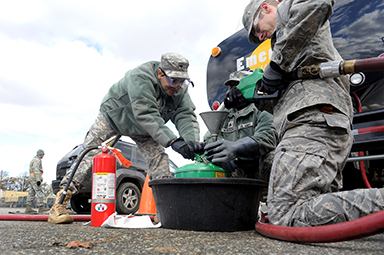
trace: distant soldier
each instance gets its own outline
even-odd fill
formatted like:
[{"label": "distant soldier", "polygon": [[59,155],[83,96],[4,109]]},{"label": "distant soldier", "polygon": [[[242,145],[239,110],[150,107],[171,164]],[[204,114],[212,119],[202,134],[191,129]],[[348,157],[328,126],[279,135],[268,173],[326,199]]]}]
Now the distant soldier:
[{"label": "distant soldier", "polygon": [[[40,212],[49,211],[49,209],[43,207],[43,201],[44,195],[41,188],[41,185],[43,181],[42,173],[43,174],[42,162],[42,158],[43,158],[45,154],[43,150],[39,149],[36,155],[32,160],[30,163],[29,173],[30,171],[29,179],[30,187],[26,203],[26,207],[25,211],[26,213],[31,212]],[[38,211],[33,210],[31,207],[32,203],[35,198],[36,195],[37,197],[37,201]]]}]

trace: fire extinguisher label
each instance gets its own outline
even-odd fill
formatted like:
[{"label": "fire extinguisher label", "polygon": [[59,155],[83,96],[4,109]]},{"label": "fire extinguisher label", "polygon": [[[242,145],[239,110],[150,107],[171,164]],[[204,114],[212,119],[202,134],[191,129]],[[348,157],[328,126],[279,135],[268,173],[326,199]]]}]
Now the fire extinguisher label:
[{"label": "fire extinguisher label", "polygon": [[107,210],[108,208],[109,207],[105,204],[102,204],[100,203],[95,205],[95,210],[98,212],[103,212]]},{"label": "fire extinguisher label", "polygon": [[93,176],[93,184],[92,199],[115,199],[115,174],[113,173],[94,173]]}]

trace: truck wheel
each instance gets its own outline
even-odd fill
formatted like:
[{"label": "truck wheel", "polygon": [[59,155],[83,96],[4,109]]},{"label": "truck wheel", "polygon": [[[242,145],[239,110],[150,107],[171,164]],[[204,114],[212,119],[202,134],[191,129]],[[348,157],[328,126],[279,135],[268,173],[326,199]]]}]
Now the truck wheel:
[{"label": "truck wheel", "polygon": [[116,211],[120,214],[133,214],[138,211],[140,202],[141,194],[140,190],[139,189],[134,183],[126,182],[121,184],[120,184],[117,190],[116,195]]},{"label": "truck wheel", "polygon": [[86,197],[77,197],[75,196],[70,199],[71,206],[73,210],[74,211],[80,214],[89,214],[91,211],[91,203],[88,203],[88,198]]}]

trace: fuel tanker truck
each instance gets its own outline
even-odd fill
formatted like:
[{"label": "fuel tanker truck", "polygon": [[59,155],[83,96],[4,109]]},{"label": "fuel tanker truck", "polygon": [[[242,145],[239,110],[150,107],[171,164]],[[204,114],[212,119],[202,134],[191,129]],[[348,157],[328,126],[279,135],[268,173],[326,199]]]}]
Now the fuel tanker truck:
[{"label": "fuel tanker truck", "polygon": [[[324,63],[320,66],[308,66],[303,68],[295,73],[296,78],[305,79],[332,77],[343,75],[347,75],[350,82],[350,93],[353,103],[354,110],[353,127],[354,141],[350,155],[343,172],[344,190],[375,187],[380,188],[384,187],[384,31],[382,27],[384,20],[384,6],[381,0],[357,0],[353,1],[336,1],[333,14],[330,19],[333,42],[345,61],[338,62]],[[270,40],[263,41],[260,45],[251,44],[247,37],[247,31],[243,28],[230,36],[213,48],[207,67],[207,100],[212,110],[216,110],[218,105],[222,105],[228,88],[222,84],[228,79],[230,73],[243,70],[250,71],[262,69],[270,62],[271,50]],[[362,225],[354,230],[350,229],[352,224],[306,228],[308,232],[302,232],[295,234],[294,228],[280,228],[261,223],[256,224],[256,230],[260,233],[267,236],[288,241],[309,242],[330,242],[358,238],[364,236],[362,229],[371,223],[376,226],[371,232],[384,231],[384,214],[380,214],[376,219],[361,219]],[[273,113],[273,105],[278,95],[265,95],[259,92],[256,88],[252,99],[259,108]],[[341,235],[338,240],[333,233],[345,231],[345,236]]]}]

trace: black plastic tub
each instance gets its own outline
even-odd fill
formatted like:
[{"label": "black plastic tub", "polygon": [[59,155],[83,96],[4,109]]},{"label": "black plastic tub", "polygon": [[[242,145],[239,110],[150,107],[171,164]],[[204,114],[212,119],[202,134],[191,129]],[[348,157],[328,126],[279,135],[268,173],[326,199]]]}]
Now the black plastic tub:
[{"label": "black plastic tub", "polygon": [[262,189],[267,186],[266,182],[260,180],[237,178],[172,178],[168,179],[161,179],[149,181],[149,185],[152,189],[156,205],[156,210],[163,228],[175,229],[203,231],[226,231],[224,232],[249,230],[253,229],[257,220],[258,210]]}]

